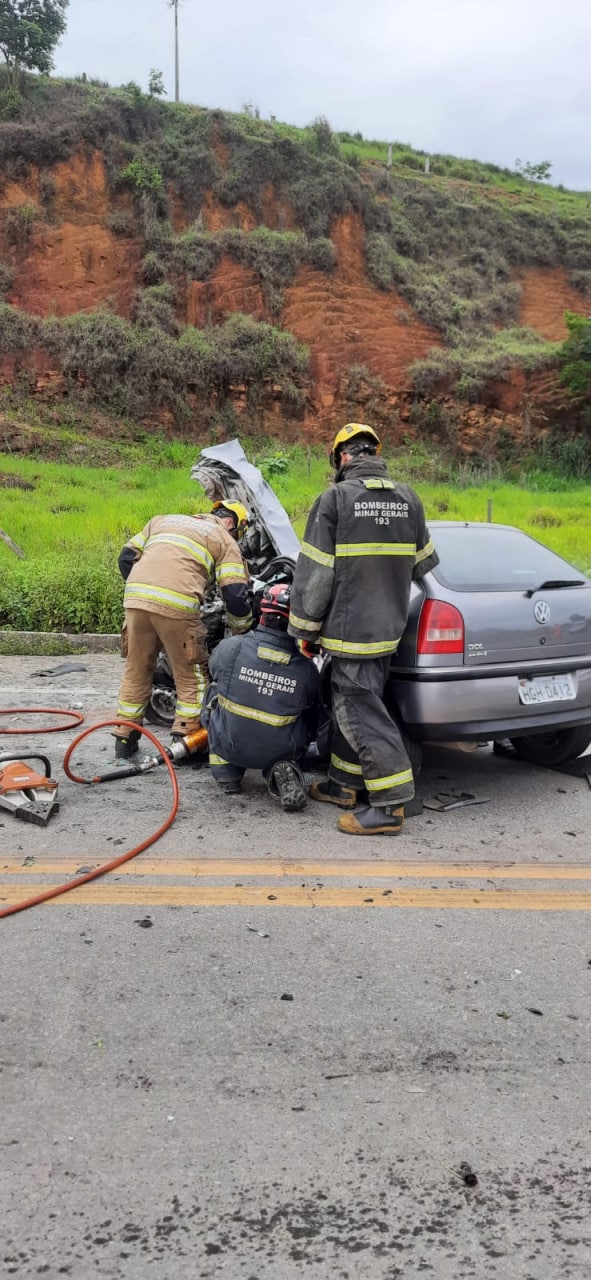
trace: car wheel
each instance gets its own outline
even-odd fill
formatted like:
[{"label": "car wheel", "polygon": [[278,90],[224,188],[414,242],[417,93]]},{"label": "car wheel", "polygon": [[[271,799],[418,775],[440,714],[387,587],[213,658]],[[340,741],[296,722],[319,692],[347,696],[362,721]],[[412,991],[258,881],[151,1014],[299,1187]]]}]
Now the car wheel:
[{"label": "car wheel", "polygon": [[417,780],[421,772],[422,767],[423,753],[422,744],[417,740],[410,737],[398,722],[398,727],[402,738],[403,744],[409,758],[415,781]]},{"label": "car wheel", "polygon": [[522,759],[530,763],[548,767],[561,764],[578,757],[585,751],[591,742],[591,725],[583,725],[568,729],[509,739],[517,755]]},{"label": "car wheel", "polygon": [[176,692],[174,688],[154,685],[152,689],[150,700],[145,712],[145,719],[148,723],[168,728],[172,726],[174,720],[176,701]]}]

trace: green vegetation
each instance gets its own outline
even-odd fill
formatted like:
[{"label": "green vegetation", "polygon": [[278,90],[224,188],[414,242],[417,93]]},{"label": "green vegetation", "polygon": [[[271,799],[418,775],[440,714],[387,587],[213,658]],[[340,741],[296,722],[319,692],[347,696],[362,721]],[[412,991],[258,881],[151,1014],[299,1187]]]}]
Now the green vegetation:
[{"label": "green vegetation", "polygon": [[[15,630],[85,632],[116,632],[122,622],[122,585],[116,564],[121,545],[157,512],[207,510],[207,499],[188,476],[198,451],[198,445],[148,436],[134,440],[131,433],[127,441],[105,441],[103,447],[121,465],[83,466],[0,454],[0,486],[4,526],[27,556],[20,562],[0,541],[0,627]],[[559,453],[552,445],[503,471],[498,463],[449,464],[439,451],[409,443],[390,458],[393,473],[419,489],[429,518],[486,520],[488,500],[492,501],[494,521],[519,525],[587,573],[591,573],[591,485],[577,484],[577,454]],[[326,453],[267,441],[246,442],[246,452],[268,477],[301,536],[311,502],[327,483],[330,473]],[[67,433],[70,450],[76,435]]]},{"label": "green vegetation", "polygon": [[234,386],[245,386],[249,397],[256,398],[266,381],[282,381],[287,404],[300,406],[307,380],[308,351],[292,334],[237,312],[221,325],[198,330],[186,326],[179,335],[172,304],[174,295],[165,284],[146,288],[136,305],[136,325],[106,310],[40,320],[5,303],[0,303],[0,351],[20,353],[41,348],[58,360],[73,392],[120,413],[140,418],[160,408],[172,408],[180,422],[189,414],[191,394],[212,397],[222,405]]},{"label": "green vegetation", "polygon": [[588,397],[591,393],[591,318],[567,313],[566,320],[569,335],[559,352],[560,380],[574,397]]},{"label": "green vegetation", "polygon": [[409,371],[416,390],[424,394],[448,378],[454,386],[456,394],[460,399],[477,400],[484,386],[491,378],[505,375],[512,367],[517,366],[529,372],[543,368],[555,363],[560,344],[547,343],[535,331],[525,328],[505,328],[484,337],[460,335],[455,346],[444,348],[433,348],[426,357],[414,363]]},{"label": "green vegetation", "polygon": [[70,0],[0,0],[0,51],[4,57],[8,74],[10,87],[14,94],[18,92],[22,69],[49,73],[53,66],[53,52],[66,27],[66,11]]}]

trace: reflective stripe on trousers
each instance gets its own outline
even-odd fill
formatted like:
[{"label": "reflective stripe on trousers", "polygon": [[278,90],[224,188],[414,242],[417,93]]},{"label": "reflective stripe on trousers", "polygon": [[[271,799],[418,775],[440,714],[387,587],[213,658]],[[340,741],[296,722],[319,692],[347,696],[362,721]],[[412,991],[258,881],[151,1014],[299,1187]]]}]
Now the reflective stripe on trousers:
[{"label": "reflective stripe on trousers", "polygon": [[333,711],[333,729],[329,777],[342,785],[367,790],[370,803],[377,807],[402,804],[414,797],[414,782],[411,765],[398,727],[386,709],[383,696],[390,669],[390,657],[356,660],[333,657],[331,672]]},{"label": "reflective stripe on trousers", "polygon": [[[199,618],[169,617],[145,609],[127,608],[125,614],[128,632],[128,653],[119,692],[117,713],[119,718],[141,722],[150,698],[156,659],[161,649],[165,649],[171,665],[177,696],[172,732],[187,733],[198,724],[203,701],[208,684],[206,629]],[[115,736],[126,736],[126,730],[121,726]]]}]

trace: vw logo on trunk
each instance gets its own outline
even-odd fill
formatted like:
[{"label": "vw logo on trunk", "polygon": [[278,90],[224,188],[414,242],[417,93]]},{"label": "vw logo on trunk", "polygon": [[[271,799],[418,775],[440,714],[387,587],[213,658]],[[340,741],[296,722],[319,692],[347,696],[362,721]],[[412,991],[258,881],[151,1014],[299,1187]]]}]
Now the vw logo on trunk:
[{"label": "vw logo on trunk", "polygon": [[540,600],[535,604],[534,611],[534,615],[537,622],[542,625],[548,623],[550,616],[550,606],[544,601]]}]

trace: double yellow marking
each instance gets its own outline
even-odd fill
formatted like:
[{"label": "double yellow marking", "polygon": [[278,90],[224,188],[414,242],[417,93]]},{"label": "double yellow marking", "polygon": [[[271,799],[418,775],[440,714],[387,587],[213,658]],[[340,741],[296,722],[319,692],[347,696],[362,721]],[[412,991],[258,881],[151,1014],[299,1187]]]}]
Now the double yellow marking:
[{"label": "double yellow marking", "polygon": [[[140,859],[121,866],[113,875],[55,899],[51,905],[158,905],[204,907],[271,907],[326,908],[390,907],[424,909],[513,910],[549,910],[590,911],[591,893],[582,883],[591,880],[591,865],[558,865],[483,863],[344,862],[336,863],[264,861]],[[9,905],[72,878],[80,868],[80,860],[38,861],[29,867],[15,861],[0,863],[0,903]],[[451,881],[537,881],[538,885],[519,889],[442,884],[438,887],[389,885],[403,879]],[[580,882],[580,887],[570,889],[538,888],[541,882]],[[338,879],[362,881],[366,883],[340,885],[333,883]],[[173,879],[191,879],[191,884],[169,883]],[[242,881],[254,878],[265,883],[246,884]],[[232,880],[228,884],[211,883],[225,879]]]}]

